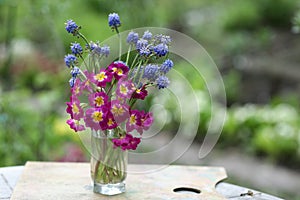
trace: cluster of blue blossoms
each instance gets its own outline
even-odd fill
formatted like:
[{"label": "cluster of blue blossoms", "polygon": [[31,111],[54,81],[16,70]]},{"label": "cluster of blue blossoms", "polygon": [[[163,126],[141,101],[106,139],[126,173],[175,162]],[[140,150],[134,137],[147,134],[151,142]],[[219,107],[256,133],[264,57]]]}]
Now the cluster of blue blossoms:
[{"label": "cluster of blue blossoms", "polygon": [[[148,30],[143,33],[143,37],[139,38],[139,34],[133,31],[129,32],[127,39],[127,43],[135,47],[135,49],[142,58],[143,56],[146,60],[149,58],[160,58],[168,55],[169,51],[169,46],[171,42],[171,38],[168,36],[160,34],[154,35]],[[135,73],[142,73],[142,78],[143,78],[151,82],[156,84],[159,89],[166,88],[170,83],[166,75],[174,65],[172,60],[168,59],[161,64],[155,64],[151,63],[141,67],[140,70],[136,70]]]},{"label": "cluster of blue blossoms", "polygon": [[[132,63],[133,67],[128,63],[130,68],[132,68],[132,73],[133,75],[138,73],[142,80],[139,79],[136,84],[139,85],[147,83],[149,85],[156,85],[160,89],[166,88],[170,83],[166,75],[170,70],[173,66],[173,60],[167,59],[161,64],[155,63],[155,60],[168,55],[169,51],[169,46],[171,42],[171,38],[169,36],[160,34],[154,35],[148,30],[143,33],[141,38],[138,33],[132,31],[128,34],[127,38],[127,42],[130,46],[130,50],[133,46],[138,54],[138,59],[136,59],[141,61],[139,67],[137,63]],[[86,38],[80,33],[81,27],[76,24],[73,20],[68,20],[65,27],[67,32],[79,38],[81,37],[86,43],[85,48],[82,48],[81,44],[77,42],[72,43],[70,47],[72,54],[66,55],[64,59],[66,66],[70,68],[72,77],[69,82],[71,87],[73,87],[75,83],[77,77],[81,72],[77,65],[78,63],[77,58],[83,58],[82,56],[85,51],[89,52],[92,56],[99,56],[99,58],[106,57],[110,54],[110,46],[100,46],[99,42],[87,42]],[[119,14],[113,13],[108,15],[108,25],[119,34],[118,28],[121,24]]]}]

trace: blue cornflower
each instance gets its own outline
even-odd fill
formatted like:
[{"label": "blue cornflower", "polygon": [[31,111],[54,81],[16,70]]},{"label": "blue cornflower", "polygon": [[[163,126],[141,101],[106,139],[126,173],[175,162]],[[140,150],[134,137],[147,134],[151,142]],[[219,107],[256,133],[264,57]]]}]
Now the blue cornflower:
[{"label": "blue cornflower", "polygon": [[107,57],[109,55],[110,51],[110,47],[108,46],[103,46],[102,48],[101,46],[100,52],[101,54]]},{"label": "blue cornflower", "polygon": [[160,57],[161,56],[165,56],[168,52],[168,46],[166,44],[162,43],[159,44],[153,47],[154,52]]},{"label": "blue cornflower", "polygon": [[76,77],[71,77],[71,79],[69,81],[70,86],[73,87],[74,87],[76,79]]},{"label": "blue cornflower", "polygon": [[145,67],[144,71],[143,78],[145,78],[149,80],[150,81],[155,81],[157,79],[159,70],[158,65],[149,64]]},{"label": "blue cornflower", "polygon": [[139,38],[139,37],[138,33],[136,33],[132,31],[130,32],[129,33],[127,37],[127,43],[131,44],[130,43],[136,44]]},{"label": "blue cornflower", "polygon": [[162,63],[160,67],[160,71],[165,74],[170,71],[170,70],[173,66],[174,65],[172,60],[168,59],[166,60]]},{"label": "blue cornflower", "polygon": [[68,33],[73,33],[71,34],[75,35],[79,28],[76,23],[72,20],[66,20],[68,21],[64,24],[66,25],[65,28]]},{"label": "blue cornflower", "polygon": [[72,78],[73,77],[75,77],[75,79],[80,72],[80,69],[78,67],[74,67],[71,71]]},{"label": "blue cornflower", "polygon": [[146,32],[145,30],[143,37],[142,38],[146,40],[151,40],[152,38],[152,34],[148,29]]},{"label": "blue cornflower", "polygon": [[165,76],[160,76],[156,79],[156,83],[158,87],[158,89],[162,89],[167,87],[168,86],[170,82],[168,78]]},{"label": "blue cornflower", "polygon": [[110,15],[109,13],[108,19],[108,23],[111,28],[116,28],[120,26],[121,26],[121,24],[119,16],[117,13],[111,13]]},{"label": "blue cornflower", "polygon": [[64,59],[65,63],[67,67],[71,67],[77,60],[76,56],[73,55],[73,54],[69,54],[65,56]]},{"label": "blue cornflower", "polygon": [[75,42],[76,43],[72,43],[71,48],[72,53],[75,55],[77,55],[82,54],[83,50],[80,44]]}]

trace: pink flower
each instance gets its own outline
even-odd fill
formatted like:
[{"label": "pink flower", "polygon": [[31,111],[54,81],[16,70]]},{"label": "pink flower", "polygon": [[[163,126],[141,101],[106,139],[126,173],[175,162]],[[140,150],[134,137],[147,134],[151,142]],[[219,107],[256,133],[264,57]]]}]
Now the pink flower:
[{"label": "pink flower", "polygon": [[92,88],[94,80],[94,75],[95,77],[94,73],[91,72],[90,74],[87,70],[85,71],[84,72],[84,73],[87,79],[81,83],[81,90],[86,90],[91,93],[93,92],[93,88]]},{"label": "pink flower", "polygon": [[127,99],[131,98],[132,93],[136,90],[135,89],[134,85],[131,81],[127,80],[126,80],[122,78],[118,83],[116,93],[119,99],[120,98],[129,98]]},{"label": "pink flower", "polygon": [[130,131],[137,130],[139,133],[141,130],[140,131],[141,127],[141,113],[137,110],[132,110],[131,109],[129,118],[126,124],[126,128],[127,132],[132,132]]},{"label": "pink flower", "polygon": [[129,71],[129,67],[127,66],[126,65],[124,62],[120,61],[117,61],[112,63],[108,66],[107,71],[111,72],[117,81],[118,80],[127,75],[128,71]]},{"label": "pink flower", "polygon": [[112,79],[112,74],[102,69],[99,73],[94,75],[93,80],[97,86],[101,87],[105,87],[106,85],[106,83],[110,82]]},{"label": "pink flower", "polygon": [[70,126],[71,130],[72,128],[75,132],[80,131],[85,130],[85,129],[84,125],[79,124],[79,121],[74,119],[69,119],[65,122]]},{"label": "pink flower", "polygon": [[134,137],[130,134],[126,134],[126,136],[122,138],[114,139],[112,139],[112,143],[113,142],[115,147],[121,147],[122,150],[136,150],[137,147],[141,140],[140,138]]},{"label": "pink flower", "polygon": [[116,121],[119,124],[123,122],[127,119],[129,118],[129,106],[122,102],[118,100],[113,100],[112,102],[111,100],[111,105],[110,110]]},{"label": "pink flower", "polygon": [[77,78],[74,85],[71,89],[72,96],[77,97],[81,95],[82,93],[81,82],[79,78]]},{"label": "pink flower", "polygon": [[71,97],[69,102],[65,103],[67,104],[66,112],[70,114],[72,119],[80,120],[83,116],[83,110],[80,105],[80,101],[76,98],[75,97]]},{"label": "pink flower", "polygon": [[93,130],[104,130],[103,128],[106,122],[106,121],[105,117],[107,112],[107,108],[106,106],[102,106],[98,108],[90,108],[86,110],[84,119],[86,126],[91,128]]},{"label": "pink flower", "polygon": [[105,92],[98,92],[94,93],[91,93],[89,96],[89,101],[91,106],[94,107],[100,107],[106,104],[107,104],[108,98],[108,97]]}]

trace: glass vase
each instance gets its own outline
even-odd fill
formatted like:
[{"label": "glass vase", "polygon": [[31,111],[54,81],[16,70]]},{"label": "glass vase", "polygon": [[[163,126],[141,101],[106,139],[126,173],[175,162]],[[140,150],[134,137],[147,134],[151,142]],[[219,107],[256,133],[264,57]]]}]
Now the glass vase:
[{"label": "glass vase", "polygon": [[93,192],[105,195],[114,195],[119,194],[125,192],[125,184],[126,174],[128,159],[128,153],[120,148],[114,147],[112,140],[116,135],[117,137],[116,129],[111,130],[101,131],[92,131],[91,138],[91,175],[93,183]]}]

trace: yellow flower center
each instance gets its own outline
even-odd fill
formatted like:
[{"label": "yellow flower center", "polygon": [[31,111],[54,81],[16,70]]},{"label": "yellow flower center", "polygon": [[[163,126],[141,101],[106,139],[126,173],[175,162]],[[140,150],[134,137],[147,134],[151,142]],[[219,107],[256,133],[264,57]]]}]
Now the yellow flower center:
[{"label": "yellow flower center", "polygon": [[112,119],[113,118],[109,118],[108,123],[107,121],[108,126],[112,126],[114,123]]},{"label": "yellow flower center", "polygon": [[125,95],[127,94],[128,90],[126,86],[122,85],[120,87],[120,92]]},{"label": "yellow flower center", "polygon": [[98,97],[95,98],[94,101],[97,107],[98,106],[102,106],[104,104],[104,100],[103,97],[98,96]]},{"label": "yellow flower center", "polygon": [[114,114],[118,116],[122,115],[125,111],[123,108],[123,107],[118,108],[115,104],[112,108],[113,115]]},{"label": "yellow flower center", "polygon": [[106,78],[108,77],[105,75],[105,72],[102,72],[96,75],[95,76],[96,80],[97,80],[101,82]]},{"label": "yellow flower center", "polygon": [[94,122],[99,122],[103,120],[103,113],[98,111],[95,111],[92,116]]},{"label": "yellow flower center", "polygon": [[117,74],[120,75],[118,76],[123,75],[123,70],[121,69],[117,69]]},{"label": "yellow flower center", "polygon": [[136,123],[136,119],[135,115],[131,115],[130,118],[130,124],[132,125]]},{"label": "yellow flower center", "polygon": [[77,105],[74,103],[72,105],[72,109],[73,113],[79,113],[79,109]]}]

